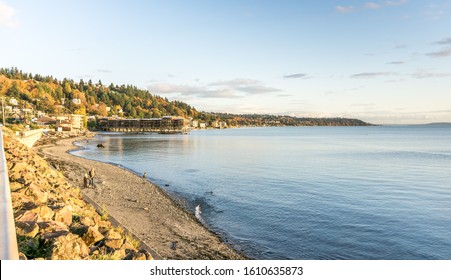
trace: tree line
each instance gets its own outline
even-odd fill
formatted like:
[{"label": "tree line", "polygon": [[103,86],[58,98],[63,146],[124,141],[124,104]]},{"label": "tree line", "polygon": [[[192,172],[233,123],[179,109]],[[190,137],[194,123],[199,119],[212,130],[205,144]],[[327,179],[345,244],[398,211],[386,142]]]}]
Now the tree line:
[{"label": "tree line", "polygon": [[298,118],[290,116],[283,116],[260,114],[236,114],[205,112],[199,112],[192,105],[179,101],[171,101],[167,99],[153,94],[147,90],[140,89],[132,85],[116,85],[112,83],[108,86],[99,81],[95,83],[91,80],[85,81],[81,78],[77,83],[72,79],[65,78],[60,80],[50,75],[45,76],[38,74],[26,73],[16,67],[10,68],[0,68],[0,94],[23,101],[24,106],[33,107],[38,110],[51,114],[74,114],[104,116],[118,116],[128,118],[159,118],[163,116],[178,116],[199,120],[210,124],[215,121],[224,121],[229,126],[343,126],[369,125],[361,120],[340,118]]}]

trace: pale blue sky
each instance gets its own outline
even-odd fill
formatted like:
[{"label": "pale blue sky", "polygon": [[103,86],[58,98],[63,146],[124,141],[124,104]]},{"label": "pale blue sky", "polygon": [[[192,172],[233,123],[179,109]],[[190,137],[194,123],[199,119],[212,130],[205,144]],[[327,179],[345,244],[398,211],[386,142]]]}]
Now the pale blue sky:
[{"label": "pale blue sky", "polygon": [[134,1],[114,1],[0,0],[0,67],[16,66],[24,71],[63,78],[101,80],[105,84],[131,84],[148,89],[154,94],[187,102],[200,110],[239,113],[264,113],[319,117],[324,116],[356,117],[373,123],[423,123],[444,121],[451,122],[451,0],[402,0],[360,1],[356,0],[316,1]]}]

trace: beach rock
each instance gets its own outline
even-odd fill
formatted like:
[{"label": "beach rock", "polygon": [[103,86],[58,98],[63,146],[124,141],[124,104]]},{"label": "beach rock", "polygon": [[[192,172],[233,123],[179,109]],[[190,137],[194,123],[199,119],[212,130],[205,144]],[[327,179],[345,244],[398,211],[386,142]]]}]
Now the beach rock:
[{"label": "beach rock", "polygon": [[142,250],[138,251],[133,251],[129,252],[129,254],[124,258],[127,260],[153,260],[152,256],[147,252]]},{"label": "beach rock", "polygon": [[37,213],[30,210],[28,211],[27,211],[17,220],[20,222],[38,222],[38,221],[40,218],[38,214]]},{"label": "beach rock", "polygon": [[104,236],[94,227],[89,227],[87,231],[83,236],[82,238],[86,245],[91,246],[98,242],[99,241],[104,239]]},{"label": "beach rock", "polygon": [[18,182],[11,182],[10,184],[10,188],[11,192],[15,192],[15,191],[19,190],[24,187],[24,185]]},{"label": "beach rock", "polygon": [[89,254],[89,249],[88,247],[81,238],[70,233],[69,234],[62,236],[56,238],[53,243],[53,247],[51,253],[51,260],[76,260],[85,259]]},{"label": "beach rock", "polygon": [[16,232],[18,236],[29,237],[33,238],[37,235],[39,231],[39,227],[37,223],[35,222],[21,222],[19,221],[15,223],[16,228]]},{"label": "beach rock", "polygon": [[30,183],[32,184],[28,187],[28,191],[33,198],[38,202],[43,204],[47,202],[48,196],[48,194],[47,193],[42,191],[38,186],[33,183]]},{"label": "beach rock", "polygon": [[120,249],[124,242],[120,233],[114,230],[111,230],[107,232],[105,236],[106,240],[105,241],[105,245],[111,248],[116,249]]},{"label": "beach rock", "polygon": [[118,249],[120,250],[116,250],[111,254],[111,258],[115,260],[121,260],[125,258],[126,256],[126,251],[123,249]]},{"label": "beach rock", "polygon": [[95,224],[94,220],[86,216],[84,217],[82,217],[80,221],[83,225],[90,227],[90,226],[94,226]]},{"label": "beach rock", "polygon": [[63,208],[55,212],[55,221],[58,221],[63,223],[67,225],[68,227],[72,222],[72,214],[70,210],[69,210],[67,206],[64,206]]},{"label": "beach rock", "polygon": [[48,239],[52,239],[56,238],[60,236],[66,235],[70,232],[68,228],[64,223],[58,222],[52,220],[52,221],[38,223],[41,233],[42,238],[46,240]]},{"label": "beach rock", "polygon": [[39,215],[39,219],[38,222],[44,222],[52,220],[53,216],[55,215],[54,211],[50,208],[48,206],[44,205],[45,206],[39,206],[39,207],[32,210],[31,210]]}]

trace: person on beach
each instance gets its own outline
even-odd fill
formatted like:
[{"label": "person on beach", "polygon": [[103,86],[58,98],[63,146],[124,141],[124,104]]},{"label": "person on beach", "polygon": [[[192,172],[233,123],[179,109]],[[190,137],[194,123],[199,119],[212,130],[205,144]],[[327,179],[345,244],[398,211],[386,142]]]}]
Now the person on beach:
[{"label": "person on beach", "polygon": [[90,186],[94,187],[94,177],[96,173],[94,168],[93,166],[89,172],[89,174]]},{"label": "person on beach", "polygon": [[90,180],[88,175],[89,174],[85,173],[83,179],[83,186],[84,188],[88,188],[89,183],[90,185]]},{"label": "person on beach", "polygon": [[143,174],[143,179],[146,179],[147,177],[147,173],[145,171]]}]

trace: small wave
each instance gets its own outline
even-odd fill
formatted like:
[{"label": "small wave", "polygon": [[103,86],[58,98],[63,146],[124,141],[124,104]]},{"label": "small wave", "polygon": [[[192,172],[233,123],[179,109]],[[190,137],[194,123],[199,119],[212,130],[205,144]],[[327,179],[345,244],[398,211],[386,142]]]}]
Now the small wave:
[{"label": "small wave", "polygon": [[200,204],[199,206],[198,204],[195,208],[195,216],[201,223],[205,223],[201,215],[202,213]]}]

